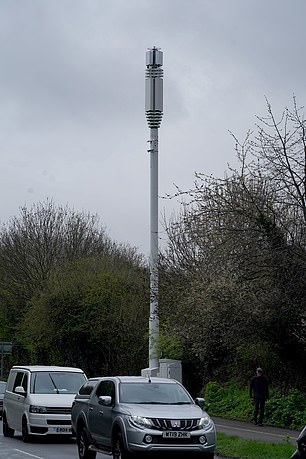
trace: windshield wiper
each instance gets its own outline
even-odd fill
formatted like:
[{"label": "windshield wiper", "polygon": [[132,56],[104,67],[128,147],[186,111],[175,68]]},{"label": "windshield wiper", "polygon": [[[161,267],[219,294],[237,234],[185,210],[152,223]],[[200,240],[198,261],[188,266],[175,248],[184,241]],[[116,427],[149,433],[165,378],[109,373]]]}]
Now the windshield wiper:
[{"label": "windshield wiper", "polygon": [[58,394],[59,394],[59,390],[52,377],[50,373],[49,372],[49,376],[55,389],[57,393]]}]

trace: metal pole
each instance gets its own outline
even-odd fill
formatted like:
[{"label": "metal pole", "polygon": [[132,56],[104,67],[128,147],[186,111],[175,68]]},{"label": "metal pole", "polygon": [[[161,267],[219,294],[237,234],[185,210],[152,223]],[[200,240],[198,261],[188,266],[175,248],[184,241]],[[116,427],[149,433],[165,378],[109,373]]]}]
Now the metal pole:
[{"label": "metal pole", "polygon": [[159,324],[158,301],[158,129],[153,127],[150,131],[150,142],[151,146],[150,151],[150,306],[149,329],[149,368],[157,368],[159,364],[159,361],[157,353],[157,344],[159,336]]},{"label": "metal pole", "polygon": [[159,49],[155,47],[146,52],[146,68],[145,105],[147,122],[150,129],[150,147],[148,151],[150,154],[150,306],[149,329],[149,369],[157,371],[159,364],[158,348],[159,328],[158,297],[158,129],[161,123],[163,112],[163,72],[162,68],[163,62],[163,54]]}]

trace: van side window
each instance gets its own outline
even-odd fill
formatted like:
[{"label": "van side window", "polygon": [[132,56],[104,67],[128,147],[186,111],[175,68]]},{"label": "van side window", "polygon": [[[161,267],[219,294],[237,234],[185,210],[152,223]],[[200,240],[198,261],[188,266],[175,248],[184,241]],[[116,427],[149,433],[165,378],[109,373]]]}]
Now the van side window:
[{"label": "van side window", "polygon": [[13,391],[15,391],[16,387],[19,386],[23,386],[26,391],[26,386],[24,387],[23,384],[24,376],[25,376],[24,372],[17,372],[13,387]]},{"label": "van side window", "polygon": [[26,373],[24,373],[24,378],[23,376],[22,384],[21,384],[25,391],[27,392],[28,380],[28,374]]}]

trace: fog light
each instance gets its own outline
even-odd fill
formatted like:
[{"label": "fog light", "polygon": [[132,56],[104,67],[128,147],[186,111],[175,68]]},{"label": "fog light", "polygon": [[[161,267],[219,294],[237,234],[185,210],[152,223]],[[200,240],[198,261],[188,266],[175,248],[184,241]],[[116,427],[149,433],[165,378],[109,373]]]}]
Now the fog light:
[{"label": "fog light", "polygon": [[151,435],[146,435],[145,438],[145,442],[147,443],[151,443],[152,441],[153,440]]},{"label": "fog light", "polygon": [[207,436],[203,435],[199,437],[199,441],[201,444],[205,444],[207,441],[206,437]]}]

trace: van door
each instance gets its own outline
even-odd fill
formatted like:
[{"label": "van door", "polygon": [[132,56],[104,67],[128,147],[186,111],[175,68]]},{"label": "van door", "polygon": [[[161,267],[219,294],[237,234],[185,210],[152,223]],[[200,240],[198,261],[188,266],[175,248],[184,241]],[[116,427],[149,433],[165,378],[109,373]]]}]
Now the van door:
[{"label": "van door", "polygon": [[[28,393],[28,374],[22,371],[18,371],[13,385],[12,391],[10,394],[10,402],[7,408],[7,413],[9,426],[13,428],[18,431],[21,431],[22,416],[24,412],[24,408],[26,401],[26,397]],[[25,396],[15,392],[17,386],[22,386],[25,391]]]}]

